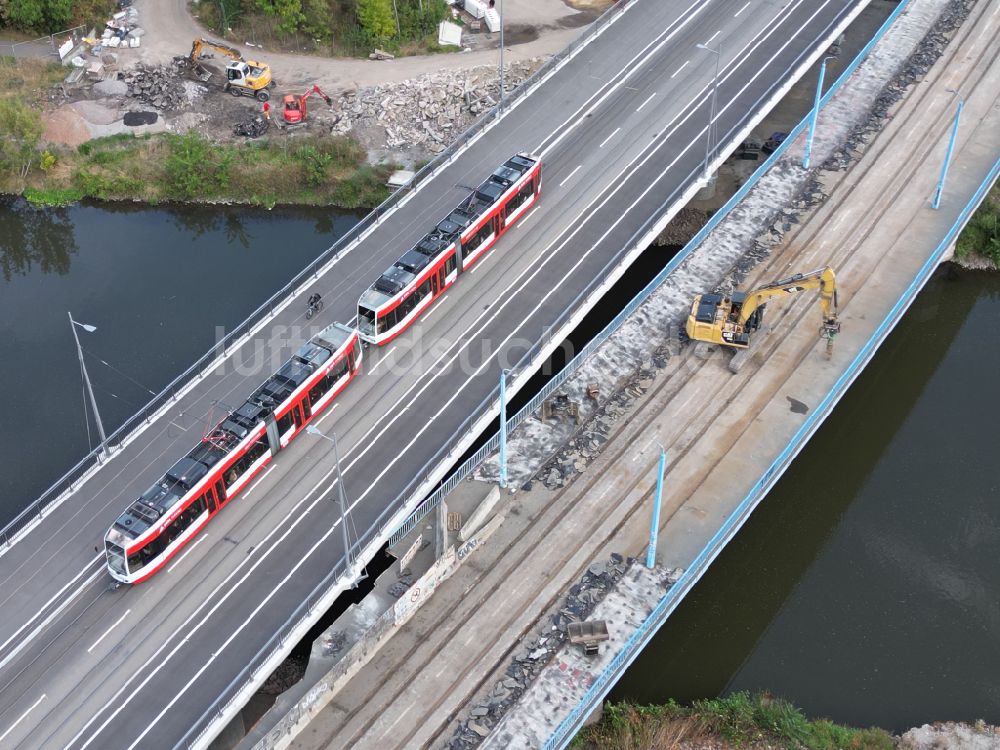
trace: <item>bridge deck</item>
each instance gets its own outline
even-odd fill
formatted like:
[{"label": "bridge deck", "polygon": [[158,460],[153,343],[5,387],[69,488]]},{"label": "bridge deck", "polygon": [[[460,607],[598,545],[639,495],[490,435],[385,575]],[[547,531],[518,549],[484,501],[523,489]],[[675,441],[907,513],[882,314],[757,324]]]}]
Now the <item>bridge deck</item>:
[{"label": "bridge deck", "polygon": [[393,351],[370,352],[363,373],[318,426],[338,433],[355,527],[363,532],[480,402],[495,388],[502,353],[513,363],[620,252],[635,230],[694,182],[701,168],[713,66],[699,61],[694,43],[725,40],[720,70],[718,138],[725,142],[742,129],[860,4],[858,0],[830,0],[822,4],[765,0],[737,19],[730,3],[639,1],[532,96],[526,99],[314,284],[328,304],[312,329],[304,323],[300,301],[288,306],[184,397],[0,559],[0,675],[0,734],[11,747],[172,747],[333,566],[341,557],[329,443],[301,436],[252,487],[203,532],[203,541],[170,569],[137,588],[109,591],[95,546],[114,517],[192,445],[225,403],[238,403],[312,332],[334,320],[349,320],[360,292],[462,196],[460,185],[473,184],[516,150],[540,151],[544,158],[542,200]]}]

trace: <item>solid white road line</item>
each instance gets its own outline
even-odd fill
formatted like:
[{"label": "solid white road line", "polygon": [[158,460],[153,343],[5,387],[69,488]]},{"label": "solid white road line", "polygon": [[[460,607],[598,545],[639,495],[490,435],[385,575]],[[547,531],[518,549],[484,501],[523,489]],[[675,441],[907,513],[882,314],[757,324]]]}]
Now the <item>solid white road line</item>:
[{"label": "solid white road line", "polygon": [[655,92],[649,96],[636,110],[636,112],[638,112],[642,110],[649,102],[650,101],[656,96],[656,92]]},{"label": "solid white road line", "polygon": [[[39,610],[34,613],[30,619],[26,622],[6,640],[0,646],[0,651],[7,647],[19,634],[46,611],[51,604],[57,599],[63,596],[66,590],[72,586],[79,578],[85,574],[89,568],[106,556],[102,552],[94,558],[78,573],[47,601]],[[7,662],[0,662],[1,667]],[[65,601],[62,606],[66,605]]]},{"label": "solid white road line", "polygon": [[[642,194],[635,202],[622,211],[618,220],[608,228],[595,245],[581,256],[576,263],[558,283],[554,285],[538,304],[542,303],[557,290],[566,279],[597,245],[601,243],[634,205],[643,199],[657,182],[663,177],[702,136],[708,127],[702,127],[686,147],[670,163],[667,168]],[[703,103],[708,99],[704,96],[689,113],[681,119],[679,114],[668,126],[669,132],[665,131],[662,135],[663,139],[642,161],[639,166],[643,166],[659,148],[663,146],[682,124],[691,117]],[[526,285],[551,260],[558,254],[558,250],[550,253],[551,248],[560,242],[561,236],[551,242],[542,255],[543,261],[534,268],[530,277],[522,284],[518,291]],[[474,341],[486,326],[516,295],[512,295],[501,304],[490,308],[493,313],[480,330],[468,338],[466,342],[452,358],[452,364],[460,355],[462,350],[468,347],[468,342]],[[389,464],[378,476],[365,492],[356,500],[355,505],[365,497],[388,471],[409,449],[416,441],[416,436]],[[433,416],[434,420],[458,397],[465,388],[489,362],[487,361],[476,370],[455,392],[451,399]],[[642,155],[641,151],[609,184],[614,184],[622,174],[629,170]],[[411,401],[421,395],[433,382],[439,375],[435,375],[426,381],[417,394],[409,399]],[[382,428],[373,440],[377,441],[398,418],[398,414]],[[764,29],[763,37],[758,40],[757,46],[772,33],[776,32],[778,25]],[[579,223],[563,242],[559,249],[562,249],[584,224]],[[521,273],[497,298],[502,298],[512,287],[520,281],[525,272]],[[764,68],[760,67],[757,72],[736,96],[737,96],[764,72]],[[606,204],[621,187],[621,184],[606,196],[598,208]],[[809,21],[826,6],[832,0],[827,0],[809,17]],[[347,471],[360,460],[364,453],[364,452],[347,465]],[[795,34],[790,37],[774,56],[780,53],[794,38]],[[500,344],[500,348],[513,336],[517,329],[514,329]],[[589,211],[590,207],[601,197],[600,193],[588,206],[584,211]],[[363,441],[367,446],[367,439],[373,428],[370,428],[365,434]],[[700,96],[708,90],[706,85],[696,96]],[[805,0],[798,0],[792,4],[796,7]],[[426,430],[426,426],[417,433],[417,438]],[[465,333],[471,332],[472,326],[468,326]],[[799,31],[803,28],[807,24],[801,24]],[[411,392],[412,388],[407,390],[407,396]],[[752,45],[748,44],[744,48],[744,50]],[[723,111],[731,105],[727,104]],[[448,352],[441,356],[447,356]],[[463,335],[458,338],[462,340]],[[351,451],[347,451],[349,456]],[[401,401],[403,396],[397,402]]]},{"label": "solid white road line", "polygon": [[567,181],[569,181],[576,173],[580,169],[582,165],[578,165],[563,181],[559,183],[559,188],[565,185]]},{"label": "solid white road line", "polygon": [[545,144],[552,136],[552,132],[532,151],[544,159],[547,154],[573,130],[587,119],[587,115],[593,112],[620,87],[632,90],[638,90],[625,84],[631,75],[643,67],[667,43],[711,3],[703,0],[696,1],[680,12],[672,23],[677,24],[675,28],[668,27],[628,61],[615,76],[623,76],[602,94],[600,91],[596,92],[568,118],[553,131],[558,134],[550,143]]},{"label": "solid white road line", "polygon": [[686,60],[670,77],[672,79],[674,78],[690,64],[690,60]]},{"label": "solid white road line", "polygon": [[[0,670],[8,663],[44,629],[52,621],[65,609],[70,605],[83,590],[99,576],[105,573],[105,566],[100,566],[78,587],[69,593],[66,599],[32,630],[30,634],[18,643],[7,656],[0,660]],[[44,610],[40,610],[16,632],[20,633],[28,625],[38,617]],[[87,570],[86,568],[69,583],[77,580]],[[66,590],[67,584],[61,591]],[[11,639],[6,642],[9,643]]]},{"label": "solid white road line", "polygon": [[531,210],[525,217],[519,220],[515,227],[515,228],[519,228],[524,226],[528,222],[529,218],[533,216],[536,212],[538,210],[537,206]]},{"label": "solid white road line", "polygon": [[87,653],[91,653],[112,631],[116,627],[130,614],[131,610],[129,608],[120,618],[105,631],[91,647],[87,649]]},{"label": "solid white road line", "polygon": [[249,495],[263,480],[275,467],[275,463],[272,463],[256,480],[248,489],[243,492],[242,496],[245,497]]},{"label": "solid white road line", "polygon": [[430,317],[431,314],[440,308],[447,299],[449,295],[445,294],[441,299],[435,306],[424,315],[424,320]]},{"label": "solid white road line", "polygon": [[394,352],[398,345],[393,345],[368,371],[370,374],[375,372],[375,370],[383,364],[391,355]]},{"label": "solid white road line", "polygon": [[171,566],[167,568],[166,572],[169,573],[183,561],[194,549],[197,546],[208,537],[208,533],[205,532],[200,535],[198,539],[191,544],[175,561]]},{"label": "solid white road line", "polygon": [[17,719],[0,737],[0,742],[2,742],[27,716],[35,708],[46,698],[46,694],[42,694],[40,698]]},{"label": "solid white road line", "polygon": [[710,43],[714,40],[721,34],[721,30],[719,30],[709,38],[705,43],[706,45]]},{"label": "solid white road line", "polygon": [[332,414],[335,409],[339,406],[341,402],[335,402],[329,407],[328,407],[322,417],[319,418],[316,423],[317,427],[320,424]]},{"label": "solid white road line", "polygon": [[734,15],[734,17],[737,17],[751,4],[748,0]]},{"label": "solid white road line", "polygon": [[[440,371],[444,371],[454,363],[467,344],[481,334],[488,324],[495,316],[490,314],[495,308],[480,313],[474,321],[466,327],[427,370],[442,365]],[[540,264],[523,269],[496,298],[501,298],[513,289],[516,294],[523,290],[542,267],[546,266],[556,253],[551,250],[561,242],[565,243],[569,240],[564,238],[565,230],[549,243],[539,257],[543,259]],[[608,193],[600,192],[589,201],[576,215],[568,227],[576,227],[569,235],[570,239],[583,225],[582,218],[593,212],[596,204],[598,209],[604,206],[623,185],[618,185]],[[433,378],[422,383],[415,383],[402,394],[383,416],[388,417],[404,401],[411,402],[426,390],[433,381]],[[364,448],[371,442],[378,440],[385,432],[388,426],[383,428],[371,439],[372,433],[378,429],[381,419],[368,428],[356,445],[346,451],[344,459],[349,458],[355,448]],[[711,84],[705,84],[692,98],[686,107],[693,105],[695,111],[708,100],[706,94]],[[669,138],[681,123],[685,121],[692,115],[685,115],[683,109],[667,125],[665,132]],[[640,152],[609,181],[608,186],[614,186],[618,181],[643,156]],[[734,69],[739,65],[740,57],[753,43],[748,43],[733,56],[731,63]],[[765,38],[777,28],[769,25],[758,33]],[[475,333],[471,332],[485,318],[486,322]],[[445,361],[457,346],[457,352],[449,361]],[[392,425],[398,414],[388,421],[388,425]],[[797,6],[804,0],[797,0],[793,5]],[[528,273],[532,275],[522,282]],[[826,0],[823,5],[829,4],[830,0]],[[788,6],[781,10],[787,10]]]},{"label": "solid white road line", "polygon": [[[220,591],[225,590],[225,592],[221,598],[222,599],[215,599],[214,596],[210,596],[201,606],[200,604],[198,609],[188,617],[184,624],[169,637],[172,637],[183,629],[187,629],[187,625],[197,616],[208,602],[214,602],[212,609],[202,620],[196,627],[196,629],[204,624],[208,617],[216,611],[222,604],[236,589],[239,585],[243,583],[256,568],[272,553],[277,546],[289,536],[291,532],[308,514],[327,494],[335,484],[335,480],[325,492],[319,494],[313,502],[307,507],[303,513],[299,514],[289,527],[280,537],[275,540],[273,545],[264,552],[261,556],[256,559],[252,565],[246,572],[241,579],[232,586],[228,586],[229,581],[233,578],[240,572],[240,568],[238,568],[232,572],[228,577],[217,586],[213,594]],[[287,515],[275,526],[271,530],[262,541],[262,543],[266,543],[273,535],[277,533],[286,520],[298,511],[299,506],[306,502],[309,496],[311,496],[314,491],[334,473],[335,468],[331,468],[327,473],[300,501],[296,503],[295,507],[291,509]],[[289,577],[301,566],[311,553],[328,539],[331,534],[335,531],[337,524],[341,521],[337,520],[331,527],[326,534],[311,547],[308,553],[298,562],[293,570],[289,572]],[[685,150],[680,153],[667,167],[664,171],[644,192],[636,202],[637,203],[651,190],[663,175],[670,171],[672,168],[685,152],[691,148],[691,145],[696,141],[692,141]],[[122,705],[116,709],[112,715],[98,728],[97,733],[103,730],[125,706],[135,696],[138,691],[138,689],[131,692],[130,695]],[[147,684],[153,677],[169,660],[183,644],[183,642],[177,645],[173,651],[157,666],[153,673],[147,677],[139,687],[139,689]],[[132,681],[131,677],[116,693],[112,700],[105,704],[101,711],[108,708],[108,706],[119,698]],[[90,725],[99,717],[95,714],[70,742],[70,745],[77,740],[80,736],[86,732]],[[273,596],[284,582],[271,591],[267,598],[240,628],[242,630],[254,615],[263,605],[268,600]],[[164,643],[150,659],[145,663],[148,665],[155,662],[159,656],[167,646],[167,642]],[[147,728],[143,735],[144,736],[158,720],[170,707],[169,705]],[[228,645],[235,636],[237,634],[233,634],[220,648],[216,653],[218,653]],[[638,156],[618,174],[619,178],[626,171],[628,170],[638,157]],[[601,243],[610,231],[612,231],[613,227],[608,229],[604,236],[602,236],[594,246],[595,247]],[[462,385],[449,402],[449,404],[456,398],[464,388],[465,384]],[[548,297],[558,289],[561,283],[552,287],[546,297]],[[95,734],[85,743],[83,747],[87,747],[98,736]],[[576,229],[566,239],[562,246],[565,246],[568,242],[576,233]],[[393,461],[392,464],[407,451],[409,447],[408,445]],[[432,417],[432,421],[434,419],[447,408],[448,404],[446,404],[439,412]],[[351,506],[351,510],[360,503],[362,498],[358,498]],[[359,443],[359,447],[363,447],[367,449],[373,443],[367,442],[362,445]],[[542,265],[556,255],[554,253],[546,256],[546,261],[544,261]],[[524,271],[511,285],[511,288],[519,280],[523,277]],[[502,308],[516,297],[512,296],[500,307]],[[474,323],[467,328],[469,332],[478,322],[481,316]],[[515,329],[501,344],[501,347],[516,331]],[[610,198],[621,186],[618,187],[605,200],[605,204]],[[174,703],[187,688],[186,688],[171,702],[171,706]],[[664,145],[670,136],[668,135],[660,145],[660,146]],[[600,197],[600,195],[592,201],[590,205],[593,205]],[[655,152],[655,149],[646,158],[647,161]],[[392,423],[393,419],[382,431],[383,433]],[[438,361],[439,363],[442,359],[447,356],[447,351]],[[476,373],[470,379],[465,382],[467,383],[476,377]],[[479,370],[490,362],[487,362],[480,366]],[[361,458],[360,454],[351,465]],[[559,240],[556,240],[549,244],[550,246],[554,244]],[[372,487],[369,487],[369,491],[364,494],[366,495],[371,491]],[[206,664],[201,671],[203,672],[208,665]],[[582,257],[577,264],[578,266],[581,261],[582,263]],[[572,268],[571,271],[567,273],[567,277],[572,272]],[[683,119],[687,119],[691,116],[689,115]],[[371,430],[369,430],[366,435],[370,434]],[[696,140],[700,139],[700,134],[696,139]],[[495,315],[490,317],[491,321]],[[701,132],[703,133],[705,129],[703,128]],[[407,390],[408,392],[412,390],[412,388]],[[286,581],[289,579],[286,576]],[[825,6],[827,3],[823,3]],[[423,430],[421,430],[422,435]],[[413,441],[411,441],[411,446]],[[133,676],[138,676],[137,674]]]},{"label": "solid white road line", "polygon": [[609,135],[604,139],[599,146],[599,148],[603,148],[605,144],[619,132],[621,128],[618,127]]},{"label": "solid white road line", "polygon": [[[691,17],[686,19],[673,31],[667,29],[663,31],[660,37],[649,42],[645,48],[637,53],[621,70],[617,75],[621,75],[624,71],[625,76],[615,84],[593,105],[592,110],[598,106],[619,87],[623,85],[630,75],[644,65],[648,60],[652,58],[656,51],[678,31],[706,7],[710,4],[699,0],[695,0],[688,8],[681,12],[680,16],[684,16],[684,14],[691,13]],[[533,151],[543,156],[560,141],[571,130],[581,123],[586,118],[580,118],[577,122],[570,124],[576,116],[580,114],[601,92],[597,92],[572,115],[557,127],[554,132],[564,131],[557,138],[557,139],[543,150],[541,144]],[[283,309],[293,302],[291,298],[278,309]],[[240,347],[234,347],[230,356],[234,356]],[[354,249],[361,243],[356,243],[349,248],[348,252]],[[369,370],[372,371],[381,364],[381,360]],[[657,40],[663,37],[667,37],[657,44]],[[85,568],[77,577],[87,571]],[[21,627],[22,631],[30,622]],[[637,65],[633,68],[631,66],[639,61]],[[344,252],[341,256],[342,257],[348,253]],[[650,53],[650,48],[655,48]],[[0,663],[0,668],[4,664]],[[677,23],[676,19],[673,23]]]}]

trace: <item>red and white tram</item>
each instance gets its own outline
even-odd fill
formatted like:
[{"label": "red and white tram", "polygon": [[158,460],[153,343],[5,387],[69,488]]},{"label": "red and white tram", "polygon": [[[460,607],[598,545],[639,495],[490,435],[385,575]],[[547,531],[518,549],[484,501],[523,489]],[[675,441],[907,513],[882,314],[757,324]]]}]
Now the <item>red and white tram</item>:
[{"label": "red and white tram", "polygon": [[238,409],[234,411],[136,501],[117,520],[106,535],[105,546],[111,576],[124,583],[139,583],[154,574],[175,554],[284,447],[304,427],[342,391],[361,366],[362,350],[357,330],[335,323],[304,345]]},{"label": "red and white tram", "polygon": [[358,327],[361,337],[369,343],[384,345],[402,332],[473,263],[537,200],[541,185],[541,162],[538,156],[517,153],[498,168],[427,235],[385,272],[360,298],[358,308]]}]

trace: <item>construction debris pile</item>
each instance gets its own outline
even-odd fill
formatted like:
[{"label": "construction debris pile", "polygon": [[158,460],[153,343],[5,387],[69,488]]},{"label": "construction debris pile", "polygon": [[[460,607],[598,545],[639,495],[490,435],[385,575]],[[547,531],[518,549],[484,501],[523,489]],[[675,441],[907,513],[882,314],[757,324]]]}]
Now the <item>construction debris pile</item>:
[{"label": "construction debris pile", "polygon": [[[421,147],[432,153],[439,153],[483,113],[496,104],[499,92],[497,69],[491,65],[460,71],[444,71],[397,83],[370,87],[341,96],[335,105],[342,115],[333,128],[335,134],[347,134],[353,130],[357,133],[372,127],[381,127],[385,131],[384,146],[391,149]],[[512,91],[541,64],[542,60],[532,60],[505,65],[505,91]]]},{"label": "construction debris pile", "polygon": [[162,110],[177,109],[188,104],[187,90],[175,67],[167,66],[151,66],[140,64],[123,74],[121,79],[128,87],[127,95]]},{"label": "construction debris pile", "polygon": [[571,587],[568,595],[559,610],[546,619],[536,633],[525,636],[507,668],[506,677],[496,683],[487,697],[472,704],[468,719],[460,724],[448,745],[453,750],[468,750],[478,746],[499,722],[507,710],[517,702],[528,687],[568,639],[567,627],[570,622],[582,622],[588,618],[596,606],[617,584],[635,560],[613,553],[608,562],[598,562],[591,565],[579,583]]},{"label": "construction debris pile", "polygon": [[131,0],[124,0],[119,3],[121,10],[115,13],[106,23],[101,37],[93,50],[93,55],[100,55],[104,49],[115,49],[121,47],[138,48],[141,43],[141,37],[145,35],[145,30],[138,25],[139,10],[131,6]]}]

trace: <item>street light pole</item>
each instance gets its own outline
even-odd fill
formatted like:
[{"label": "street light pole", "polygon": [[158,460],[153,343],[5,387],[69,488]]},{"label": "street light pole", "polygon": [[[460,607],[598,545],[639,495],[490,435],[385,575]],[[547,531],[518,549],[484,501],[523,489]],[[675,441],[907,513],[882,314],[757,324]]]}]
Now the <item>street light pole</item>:
[{"label": "street light pole", "polygon": [[89,333],[97,330],[95,326],[90,325],[77,322],[72,317],[71,313],[68,310],[68,314],[77,349],[79,361],[86,388],[88,392],[100,439],[100,449],[98,455],[99,461],[105,453],[105,445],[107,441],[102,422],[101,421],[91,383],[85,365],[82,350],[76,330],[77,325]]},{"label": "street light pole", "polygon": [[[932,209],[938,209],[942,195],[956,140],[960,119],[964,105],[964,99],[959,95],[959,100],[944,161],[932,203]],[[959,92],[953,89],[946,89],[946,91],[958,95]]]},{"label": "street light pole", "polygon": [[[498,119],[502,113],[504,94],[504,30],[503,7],[503,0],[501,0],[499,12],[500,26],[500,43],[499,66],[499,98],[497,112]],[[495,0],[490,0],[489,6],[491,9],[495,7]]]},{"label": "street light pole", "polygon": [[804,169],[809,169],[810,160],[813,141],[815,134],[822,95],[822,91],[825,74],[826,62],[833,56],[828,56],[823,58],[820,69],[815,96],[814,105],[811,114],[808,134],[803,161],[802,165]]},{"label": "street light pole", "polygon": [[656,489],[650,531],[649,543],[647,551],[646,566],[650,569],[655,568],[655,563],[658,539],[658,532],[666,456],[665,450],[661,445],[658,466]]},{"label": "street light pole", "polygon": [[306,431],[311,434],[317,435],[333,443],[338,489],[338,502],[341,518],[342,533],[345,555],[349,569],[354,565],[347,530],[347,501],[340,461],[337,441],[335,431],[330,437],[311,424],[306,426]]},{"label": "street light pole", "polygon": [[499,464],[499,488],[504,489],[507,485],[507,413],[506,390],[506,378],[509,370],[502,369],[500,375],[499,397],[500,401],[499,407],[500,411]]},{"label": "street light pole", "polygon": [[712,148],[712,134],[715,127],[715,121],[717,110],[717,97],[719,77],[719,71],[721,55],[721,40],[717,49],[713,49],[704,44],[697,44],[696,47],[713,53],[716,57],[715,71],[706,138],[705,165],[705,178],[707,182],[710,176],[709,172]]}]

